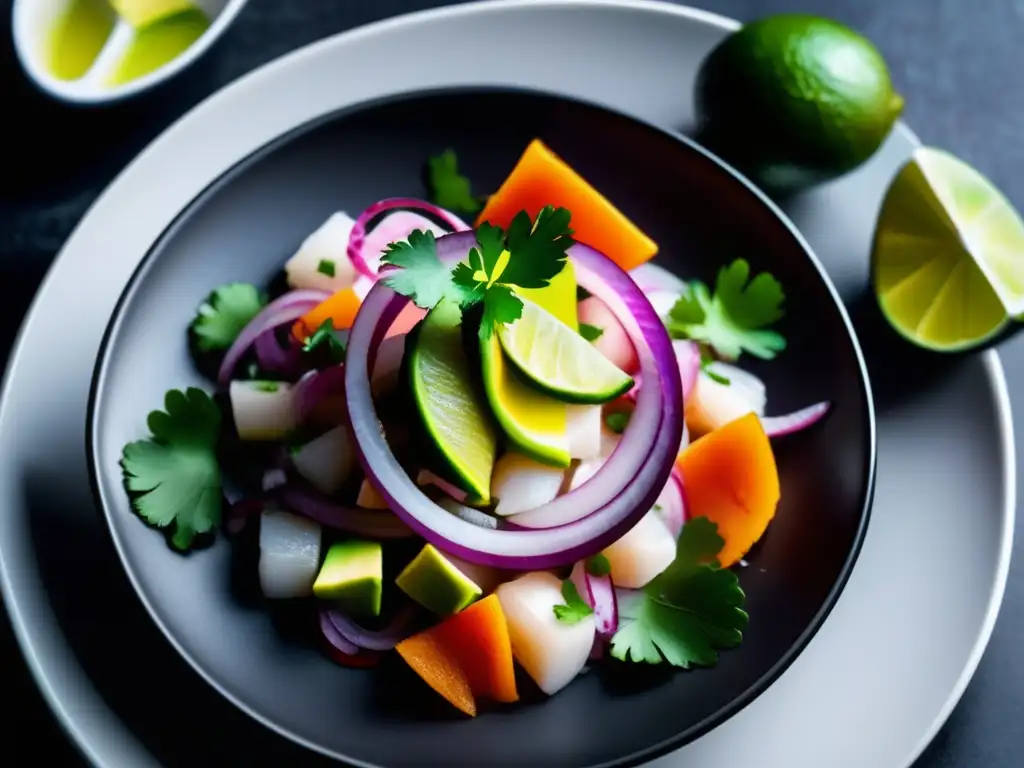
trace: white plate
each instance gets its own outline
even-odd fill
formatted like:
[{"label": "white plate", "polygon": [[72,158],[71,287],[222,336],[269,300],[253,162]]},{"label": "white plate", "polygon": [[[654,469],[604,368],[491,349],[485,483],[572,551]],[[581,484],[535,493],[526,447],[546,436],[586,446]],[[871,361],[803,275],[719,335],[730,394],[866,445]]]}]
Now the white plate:
[{"label": "white plate", "polygon": [[[391,93],[444,86],[483,84],[535,87],[596,101],[667,127],[686,127],[691,120],[691,82],[702,55],[736,23],[707,13],[655,2],[503,0],[419,13],[362,28],[304,48],[247,76],[199,106],[160,137],[105,192],[68,241],[39,292],[9,365],[0,420],[0,579],[19,641],[49,702],[77,744],[98,766],[155,765],[152,740],[177,740],[190,726],[188,710],[146,727],[146,745],[123,724],[129,713],[123,703],[115,712],[79,663],[82,642],[65,620],[67,607],[52,585],[74,578],[45,557],[47,534],[35,530],[39,489],[47,485],[57,507],[87,483],[83,444],[50,442],[45,436],[82,434],[90,373],[108,316],[129,276],[146,250],[182,207],[227,168],[268,140],[324,112]],[[731,721],[655,765],[765,765],[792,768],[903,768],[913,761],[943,723],[972,675],[991,632],[1007,578],[1015,499],[1014,459],[1008,399],[999,360],[991,351],[947,372],[910,400],[879,404],[879,474],[875,510],[861,558],[837,607],[804,653],[770,689]],[[841,192],[873,201],[917,140],[901,128],[865,169],[799,200],[789,208],[846,298],[863,286],[874,205],[855,213],[834,206]],[[957,434],[962,449],[955,467],[941,448],[952,412],[974,426]],[[55,512],[54,525],[78,524],[95,535],[95,509]],[[68,323],[67,307],[89,307],[77,322]],[[152,693],[141,679],[136,688],[139,706]],[[110,599],[125,599],[123,584],[117,584]],[[395,51],[402,51],[410,63],[396,62]],[[102,674],[130,676],[124,668]]]}]

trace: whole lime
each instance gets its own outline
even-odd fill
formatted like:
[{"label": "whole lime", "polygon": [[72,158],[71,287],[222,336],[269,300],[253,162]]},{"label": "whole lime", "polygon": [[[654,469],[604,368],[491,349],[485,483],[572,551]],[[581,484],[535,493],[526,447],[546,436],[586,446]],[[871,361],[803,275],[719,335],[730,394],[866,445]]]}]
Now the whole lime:
[{"label": "whole lime", "polygon": [[903,99],[895,92],[884,58],[869,40],[840,22],[804,14],[779,14],[747,24],[721,42],[704,60],[697,80],[696,97],[699,137],[713,150],[767,187],[794,188],[830,179],[850,171],[872,156],[885,140],[902,111]]}]

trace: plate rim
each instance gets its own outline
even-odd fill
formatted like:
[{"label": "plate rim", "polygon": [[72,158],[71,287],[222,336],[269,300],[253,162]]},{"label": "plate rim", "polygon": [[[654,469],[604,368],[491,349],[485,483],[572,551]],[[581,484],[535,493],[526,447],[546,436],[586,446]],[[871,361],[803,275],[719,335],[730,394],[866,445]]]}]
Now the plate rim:
[{"label": "plate rim", "polygon": [[762,695],[796,661],[823,626],[844,592],[862,551],[871,520],[876,486],[878,451],[877,419],[868,367],[854,325],[834,283],[813,248],[788,215],[758,187],[735,168],[690,137],[594,101],[534,88],[502,86],[460,86],[397,92],[351,104],[326,112],[280,133],[236,161],[186,202],[143,254],[124,285],[107,320],[92,372],[86,409],[85,449],[90,488],[123,570],[149,617],[176,651],[209,686],[246,715],[281,736],[332,759],[342,758],[358,768],[385,768],[330,750],[263,715],[216,679],[214,672],[183,646],[151,599],[151,590],[143,590],[138,570],[130,564],[129,548],[118,521],[122,511],[108,492],[110,483],[99,479],[113,470],[102,467],[98,413],[104,408],[104,387],[113,359],[114,342],[123,328],[126,306],[133,301],[148,274],[159,262],[159,256],[168,241],[197,214],[206,200],[265,158],[320,127],[388,105],[446,94],[505,94],[533,96],[568,103],[639,126],[644,131],[703,158],[766,208],[790,235],[820,279],[839,316],[852,349],[863,399],[865,450],[862,456],[864,481],[858,495],[860,513],[851,546],[843,558],[838,574],[811,620],[775,662],[736,698],[686,729],[658,743],[616,759],[591,764],[588,768],[630,768],[663,756],[692,742],[728,721]]},{"label": "plate rim", "polygon": [[[244,89],[258,86],[267,69],[280,67],[323,47],[346,44],[366,36],[414,25],[424,21],[513,9],[518,12],[542,8],[546,9],[596,7],[642,11],[652,14],[675,17],[728,32],[738,28],[740,22],[718,14],[660,0],[483,0],[462,5],[422,10],[389,18],[347,30],[307,45],[264,64],[212,94],[169,125],[118,174],[94,202],[69,235],[41,281],[14,340],[0,391],[0,405],[5,401],[24,355],[24,340],[42,302],[80,235],[83,225],[92,218],[93,211],[115,194],[140,163],[161,151],[168,135],[180,128],[179,124],[203,117],[212,102],[239,95]],[[930,743],[960,699],[975,672],[990,639],[1003,599],[1008,578],[1015,520],[1017,479],[1010,400],[1004,372],[996,350],[988,350],[979,355],[992,393],[992,403],[1000,432],[1000,447],[1003,453],[1004,501],[998,533],[1000,544],[993,580],[988,589],[984,618],[947,699],[917,747],[906,759],[909,766]],[[51,673],[43,667],[28,639],[29,631],[5,563],[0,558],[0,587],[18,646],[39,690],[73,745],[93,764],[102,766],[91,738],[87,738],[81,724],[71,717],[50,683]],[[916,146],[921,143],[905,124],[897,123],[897,129]],[[5,411],[0,407],[0,421]]]}]

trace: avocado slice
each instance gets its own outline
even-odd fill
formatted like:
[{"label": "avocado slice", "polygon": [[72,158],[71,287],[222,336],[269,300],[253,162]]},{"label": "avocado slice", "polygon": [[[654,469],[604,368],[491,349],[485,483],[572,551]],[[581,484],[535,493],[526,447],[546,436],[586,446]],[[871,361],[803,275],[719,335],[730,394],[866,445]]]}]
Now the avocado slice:
[{"label": "avocado slice", "polygon": [[337,602],[342,611],[352,617],[374,617],[380,615],[382,587],[382,546],[377,542],[353,539],[336,543],[331,546],[313,586],[313,592],[316,597]]},{"label": "avocado slice", "polygon": [[440,552],[430,544],[426,544],[420,552],[396,578],[396,584],[411,598],[433,612],[442,616],[457,613],[469,605],[482,594],[481,588],[453,564]]}]

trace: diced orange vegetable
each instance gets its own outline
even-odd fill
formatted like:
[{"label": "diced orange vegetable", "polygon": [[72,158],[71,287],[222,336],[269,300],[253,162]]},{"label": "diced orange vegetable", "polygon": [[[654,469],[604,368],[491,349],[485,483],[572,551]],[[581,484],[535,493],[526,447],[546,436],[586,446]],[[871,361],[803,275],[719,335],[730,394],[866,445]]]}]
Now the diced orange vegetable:
[{"label": "diced orange vegetable", "polygon": [[505,617],[496,595],[490,595],[431,628],[399,643],[396,648],[405,661],[435,690],[460,710],[472,716],[476,714],[476,697],[507,703],[518,701],[510,639]]},{"label": "diced orange vegetable", "polygon": [[353,288],[346,288],[336,292],[298,319],[293,326],[292,333],[297,340],[304,342],[329,318],[336,330],[350,329],[361,304],[361,299]]},{"label": "diced orange vegetable", "polygon": [[496,193],[490,196],[476,223],[488,222],[506,229],[518,211],[525,210],[533,218],[546,205],[566,208],[572,213],[571,224],[575,239],[600,251],[617,263],[623,270],[629,270],[651,259],[658,251],[658,246],[609,201],[539,140],[535,139],[529,145],[511,173]]},{"label": "diced orange vegetable", "polygon": [[722,567],[729,567],[738,562],[762,536],[775,515],[780,496],[780,486],[777,468],[770,442],[757,415],[752,412],[727,424],[698,439],[684,450],[677,461],[684,483],[688,517],[704,516],[716,523],[725,544],[718,558]]},{"label": "diced orange vegetable", "polygon": [[452,648],[448,647],[443,638],[437,635],[431,629],[402,640],[395,648],[402,657],[427,684],[459,710],[470,716],[476,716],[476,702],[466,673],[455,656]]}]

